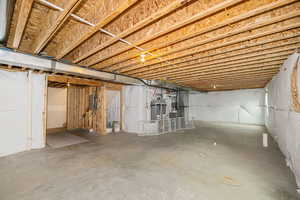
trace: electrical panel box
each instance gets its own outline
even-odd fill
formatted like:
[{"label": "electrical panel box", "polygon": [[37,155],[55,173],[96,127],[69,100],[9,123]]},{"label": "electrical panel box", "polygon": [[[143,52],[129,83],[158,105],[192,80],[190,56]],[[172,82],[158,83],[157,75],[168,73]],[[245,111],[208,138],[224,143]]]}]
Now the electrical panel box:
[{"label": "electrical panel box", "polygon": [[91,111],[97,110],[97,106],[98,108],[97,103],[97,95],[95,94],[93,94],[89,96],[89,110],[93,110]]}]

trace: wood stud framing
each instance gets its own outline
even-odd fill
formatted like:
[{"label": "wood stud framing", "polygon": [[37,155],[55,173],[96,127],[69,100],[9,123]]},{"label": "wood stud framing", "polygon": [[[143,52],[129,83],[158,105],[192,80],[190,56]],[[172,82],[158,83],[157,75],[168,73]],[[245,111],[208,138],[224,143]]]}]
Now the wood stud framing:
[{"label": "wood stud framing", "polygon": [[[202,5],[200,0],[166,0],[167,4],[162,0],[127,0],[123,1],[111,0],[112,4],[116,3],[115,7],[107,11],[101,20],[94,21],[88,17],[90,25],[80,37],[70,40],[68,36],[60,34],[61,30],[72,34],[73,24],[82,23],[73,19],[70,23],[69,16],[76,15],[85,21],[85,13],[93,8],[86,6],[88,2],[81,0],[60,1],[52,0],[53,4],[57,3],[63,10],[51,10],[42,17],[46,19],[37,25],[35,17],[39,17],[36,11],[39,8],[34,0],[19,0],[13,21],[14,27],[11,32],[8,46],[23,51],[37,54],[43,51],[58,59],[66,58],[73,62],[97,69],[114,72],[145,79],[161,79],[182,85],[205,90],[216,90],[210,86],[215,83],[220,85],[218,90],[263,87],[278,70],[284,59],[296,49],[300,47],[300,0],[266,0],[262,1],[250,0],[225,0],[221,1],[213,0],[210,7],[206,8]],[[101,91],[109,88],[120,89],[112,84],[53,75],[48,77],[49,81],[81,83],[93,87],[100,87]],[[148,10],[149,14],[131,24],[125,23],[127,27],[117,27],[128,19],[132,19],[139,13],[134,13],[135,7],[141,6],[147,8],[145,4],[149,4],[148,8],[157,7],[156,11]],[[57,51],[46,49],[49,45],[53,47],[57,41],[63,43]],[[84,95],[93,92],[89,90],[79,90],[69,95]],[[147,55],[146,62],[141,63],[139,57],[142,52]],[[94,4],[103,5],[106,0],[91,0]],[[102,42],[90,48],[86,45],[98,40]],[[31,48],[21,45],[23,40],[31,44]],[[36,34],[32,38],[22,37],[31,33]],[[156,29],[161,24],[169,24],[162,29]],[[92,128],[93,122],[83,121],[81,125],[88,123]],[[111,31],[107,36],[104,31]],[[102,15],[95,11],[94,15]],[[261,74],[260,78],[254,77]],[[184,17],[185,13],[189,17]]]}]

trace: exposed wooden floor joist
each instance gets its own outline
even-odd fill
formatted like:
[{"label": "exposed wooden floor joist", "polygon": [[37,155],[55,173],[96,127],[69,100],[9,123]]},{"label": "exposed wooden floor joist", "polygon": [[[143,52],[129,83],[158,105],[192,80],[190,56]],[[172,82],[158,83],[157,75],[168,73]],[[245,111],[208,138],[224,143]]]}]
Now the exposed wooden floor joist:
[{"label": "exposed wooden floor joist", "polygon": [[[263,87],[277,71],[285,58],[300,47],[300,0],[214,0],[210,1],[192,0],[93,0],[86,1],[78,0],[54,0],[48,1],[61,9],[53,9],[48,6],[41,5],[38,0],[17,0],[9,37],[8,46],[23,51],[37,54],[42,52],[58,59],[63,59],[96,69],[113,72],[149,80],[158,79],[206,90],[214,90],[211,86],[211,80],[227,84],[216,89],[222,90],[245,88]],[[197,80],[210,82],[201,86],[197,85]],[[141,62],[140,57],[141,53],[145,55],[146,62]],[[261,74],[262,80],[257,80],[255,76]],[[239,77],[245,77],[244,81],[239,79]]]},{"label": "exposed wooden floor joist", "polygon": [[[168,41],[161,44],[159,44],[154,48],[150,49],[151,52],[155,50],[161,49],[177,43],[182,42],[184,41],[209,32],[223,27],[229,25],[227,24],[232,24],[256,15],[263,13],[290,3],[296,1],[294,0],[288,0],[284,1],[280,1],[260,7],[254,10],[252,10],[242,15],[240,15],[236,17],[234,17],[210,27],[208,27],[198,32],[185,35],[178,39],[173,41]],[[136,55],[120,60],[116,63],[112,64],[108,67],[127,61],[127,60],[136,58],[136,57],[140,55]],[[125,69],[126,64],[122,64]]]}]

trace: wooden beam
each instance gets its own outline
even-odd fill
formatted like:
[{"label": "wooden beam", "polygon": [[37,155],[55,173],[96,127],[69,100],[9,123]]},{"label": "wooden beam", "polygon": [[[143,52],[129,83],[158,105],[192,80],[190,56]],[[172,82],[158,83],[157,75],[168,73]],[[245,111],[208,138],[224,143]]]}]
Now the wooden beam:
[{"label": "wooden beam", "polygon": [[[49,24],[45,24],[42,31],[39,34],[34,42],[32,50],[33,53],[38,54],[47,44],[52,38],[59,29],[67,19],[72,12],[79,6],[82,1],[83,0],[70,0],[64,9],[56,19],[54,23]],[[59,11],[53,11],[56,12],[61,12]]]},{"label": "wooden beam", "polygon": [[[267,46],[265,49],[265,46],[275,42],[280,42],[280,41],[284,42],[290,39],[290,40],[295,41],[293,40],[298,41],[300,34],[300,33],[298,34],[287,35],[282,37],[277,38],[273,38],[269,40],[263,40],[260,42],[256,42],[256,41],[252,43],[247,42],[247,45],[240,45],[239,47],[235,48],[229,48],[228,50],[220,49],[216,52],[207,54],[203,56],[204,52],[201,53],[203,54],[196,54],[192,56],[188,57],[187,57],[182,61],[176,62],[176,61],[173,63],[182,68],[187,65],[180,65],[183,64],[188,63],[200,60],[201,59],[205,59],[210,58],[221,55],[231,53],[234,55],[237,55],[236,51],[245,50],[247,53],[251,51],[247,51],[250,48],[260,46],[263,48],[257,48],[257,50],[262,49],[260,50],[264,50],[268,48]],[[157,69],[162,68],[160,72],[161,73],[166,72],[173,69],[177,69],[176,68],[173,64],[172,66],[173,61],[171,64],[165,65],[164,66],[158,65],[153,66],[149,67],[151,69],[145,68],[147,69],[140,69],[138,70],[134,73],[130,73],[130,75],[140,76],[144,75],[148,75],[152,74],[153,75],[158,74],[156,70],[154,69]],[[210,51],[209,47],[208,49],[206,52]],[[227,58],[232,56],[225,56]]]},{"label": "wooden beam", "polygon": [[[300,40],[299,42],[293,45],[285,47],[286,48],[278,47],[274,50],[261,52],[262,51],[256,51],[247,53],[239,56],[240,55],[230,57],[230,55],[228,59],[224,58],[214,59],[207,61],[200,61],[196,63],[190,64],[178,69],[175,69],[164,72],[160,72],[158,71],[156,75],[140,76],[138,77],[148,78],[167,76],[173,76],[177,74],[181,74],[191,72],[195,72],[193,71],[200,69],[203,73],[203,69],[211,68],[212,65],[214,70],[215,69],[219,66],[226,66],[234,64],[241,63],[245,59],[253,58],[253,61],[267,58],[271,57],[275,57],[271,54],[283,52],[281,53],[283,54],[276,54],[279,55],[286,55],[294,50],[299,47],[300,47]],[[208,67],[204,68],[202,68],[206,66]],[[230,63],[231,64],[226,64],[226,63]]]},{"label": "wooden beam", "polygon": [[76,85],[81,85],[99,87],[104,86],[108,89],[113,90],[118,90],[118,91],[122,90],[123,84],[115,83],[113,83],[102,81],[80,78],[73,77],[61,75],[48,75],[48,80],[52,82],[64,83],[68,83]]},{"label": "wooden beam", "polygon": [[[280,22],[289,19],[299,16],[300,16],[300,12],[296,11],[287,14],[272,18],[262,21],[234,30],[230,32],[219,35],[209,38],[205,40],[200,40],[199,42],[193,43],[189,45],[177,48],[175,48],[169,51],[163,52],[159,52],[158,54],[160,58],[163,57],[180,52],[184,52],[184,51],[193,49],[193,48],[214,42],[219,40],[228,38],[248,31],[266,26]],[[134,65],[131,67],[125,66],[120,70],[120,73],[125,73],[136,69],[145,67],[151,65],[167,61],[177,58],[181,58],[194,53],[193,51],[189,52],[186,52],[179,55],[170,56],[162,60],[156,60],[155,57],[147,59],[147,64],[135,63],[130,65]],[[253,36],[250,32],[248,37],[253,37]],[[151,63],[150,60],[154,60]],[[117,68],[113,68],[114,71]]]},{"label": "wooden beam", "polygon": [[100,95],[101,103],[100,102],[101,115],[100,128],[101,134],[105,135],[107,134],[106,129],[106,117],[107,111],[106,113],[107,107],[107,90],[105,86],[103,87],[101,87]]},{"label": "wooden beam", "polygon": [[77,63],[90,56],[110,46],[120,40],[118,38],[124,38],[132,34],[150,24],[167,15],[181,7],[182,7],[192,1],[193,0],[176,0],[169,5],[163,8],[150,16],[139,22],[132,27],[128,29],[117,35],[117,37],[110,40],[91,50],[78,58],[73,63]]},{"label": "wooden beam", "polygon": [[[276,1],[270,4],[265,5],[250,11],[246,13],[229,19],[222,22],[218,23],[217,24],[193,33],[185,35],[175,40],[171,41],[167,41],[164,43],[160,44],[156,44],[155,47],[147,51],[149,52],[173,45],[177,43],[181,42],[212,31],[228,26],[228,24],[233,24],[251,17],[267,12],[272,10],[292,3],[298,1],[296,0],[282,0],[280,1]],[[109,66],[112,66],[129,60],[135,58],[140,55],[133,54],[130,54],[130,56],[127,55],[125,59],[119,59],[118,62],[110,64]]]},{"label": "wooden beam", "polygon": [[17,49],[18,49],[24,32],[24,30],[26,26],[34,0],[22,0],[20,7],[20,9],[17,20],[16,21],[16,28],[13,40],[12,48]]},{"label": "wooden beam", "polygon": [[56,58],[59,59],[63,58],[65,56],[93,35],[106,25],[113,21],[115,19],[120,15],[126,10],[139,1],[141,0],[123,0],[123,3],[118,8],[113,11],[107,16],[106,16],[99,22],[86,33],[76,41],[72,44],[68,46],[68,47],[64,49],[59,53],[57,54]]},{"label": "wooden beam", "polygon": [[[199,20],[216,13],[227,8],[228,7],[235,5],[243,1],[244,0],[227,0],[214,6],[191,17],[170,27],[169,29],[159,32],[156,33],[137,42],[134,44],[138,46],[152,40],[171,32],[172,32],[187,25]],[[112,54],[107,56],[101,57],[89,63],[88,66],[91,66],[115,56],[127,51],[133,48],[134,47],[129,46],[115,52]],[[97,68],[101,69],[103,67],[101,66],[97,66]]]},{"label": "wooden beam", "polygon": [[59,75],[48,75],[48,81],[63,83],[68,83],[78,85],[96,86],[103,86],[104,84],[103,82],[99,81],[92,80],[80,78],[71,77],[67,76]]}]

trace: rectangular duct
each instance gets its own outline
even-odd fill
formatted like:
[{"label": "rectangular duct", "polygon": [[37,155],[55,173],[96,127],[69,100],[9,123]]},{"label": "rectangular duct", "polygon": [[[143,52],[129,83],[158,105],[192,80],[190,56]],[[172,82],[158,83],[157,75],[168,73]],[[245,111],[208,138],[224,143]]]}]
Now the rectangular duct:
[{"label": "rectangular duct", "polygon": [[138,79],[126,76],[114,74],[112,73],[99,71],[75,65],[69,64],[64,63],[53,60],[47,59],[39,56],[35,56],[18,52],[13,51],[9,49],[4,48],[0,48],[0,64],[13,65],[11,66],[25,67],[33,69],[66,74],[75,75],[81,77],[91,78],[96,79],[117,82],[126,84],[143,85],[145,84],[142,81]]}]

